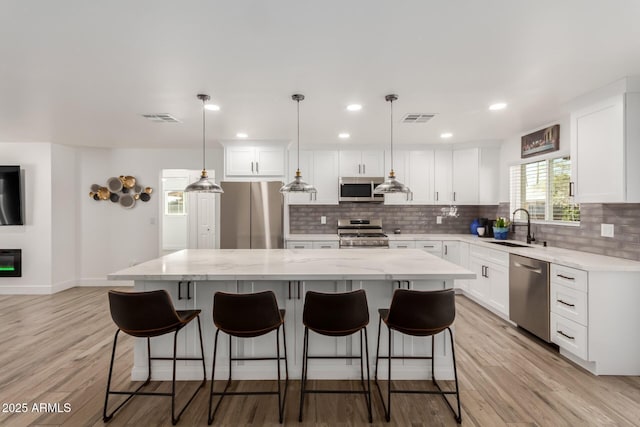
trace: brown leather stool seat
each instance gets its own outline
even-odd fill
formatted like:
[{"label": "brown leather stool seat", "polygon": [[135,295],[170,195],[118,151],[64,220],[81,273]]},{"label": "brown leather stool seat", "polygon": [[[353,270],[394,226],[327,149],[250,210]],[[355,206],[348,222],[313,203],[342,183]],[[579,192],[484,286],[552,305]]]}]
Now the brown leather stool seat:
[{"label": "brown leather stool seat", "polygon": [[[322,293],[311,291],[306,292],[303,313],[304,334],[303,351],[303,360],[299,415],[299,422],[302,422],[305,393],[349,393],[364,394],[368,410],[369,422],[372,422],[371,395],[367,332],[366,327],[369,322],[369,314],[365,290],[357,290],[352,292],[340,293]],[[361,383],[364,390],[358,391],[307,389],[307,375],[309,359],[357,359],[360,358],[361,370]],[[322,335],[338,337],[347,336],[360,332],[360,356],[328,356],[316,355],[310,356],[308,351],[309,343],[309,330]],[[366,359],[367,382],[366,387],[364,381],[364,363]]]},{"label": "brown leather stool seat", "polygon": [[[422,291],[403,289],[398,289],[393,294],[390,309],[378,309],[380,315],[376,355],[375,382],[380,395],[385,413],[386,420],[390,422],[391,404],[391,393],[441,394],[452,411],[457,422],[461,424],[461,412],[453,336],[450,327],[455,318],[455,295],[453,289],[434,291]],[[437,390],[432,391],[395,389],[391,388],[391,359],[431,359],[431,379]],[[435,335],[448,329],[450,339],[454,371],[455,391],[443,391],[435,379],[434,368],[434,351]],[[391,351],[392,331],[396,331],[407,335],[425,337],[431,336],[431,356],[393,356]],[[378,364],[380,359],[387,359],[388,365],[387,400],[386,404],[378,380]],[[388,327],[388,356],[380,356],[380,341],[382,322]],[[457,402],[457,414],[446,395],[455,394]]]},{"label": "brown leather stool seat", "polygon": [[[136,395],[171,396],[171,410],[172,424],[176,424],[186,409],[206,382],[206,377],[202,336],[199,314],[201,310],[194,310],[176,311],[167,290],[158,290],[147,292],[131,292],[109,291],[108,295],[112,319],[118,328],[115,334],[108,377],[103,416],[103,421],[107,422],[111,420],[114,414]],[[115,391],[110,389],[118,336],[121,331],[132,336],[142,338],[147,338],[147,351],[148,373],[147,380],[134,391]],[[203,371],[203,379],[194,393],[177,415],[175,415],[175,380],[176,360],[197,360],[202,361]],[[151,381],[151,360],[173,360],[173,376],[171,393],[145,392],[139,391]],[[197,319],[200,342],[201,357],[176,357],[177,337],[178,332],[196,318]],[[174,333],[173,357],[151,357],[151,351],[150,338],[169,333]],[[111,413],[107,414],[108,401],[111,394],[120,395],[128,395],[127,399],[122,402]]]},{"label": "brown leather stool seat", "polygon": [[[220,292],[215,292],[213,304],[213,322],[217,329],[215,334],[211,388],[208,413],[208,424],[212,424],[216,413],[224,397],[228,395],[278,395],[279,423],[283,422],[284,407],[288,385],[288,367],[286,349],[286,336],[284,326],[285,310],[278,308],[276,297],[272,290],[263,292],[244,294],[235,294]],[[277,366],[277,391],[262,391],[232,392],[228,391],[232,378],[232,361],[250,361],[252,360],[276,360]],[[241,338],[253,338],[267,334],[276,330],[276,357],[233,357],[231,353],[232,345],[232,337]],[[214,381],[218,339],[220,330],[229,336],[229,376],[223,392],[214,392]],[[285,382],[284,393],[281,393],[281,372],[280,363],[283,359],[285,363]],[[282,329],[284,357],[280,356],[280,329]],[[214,395],[221,396],[212,411]]]}]

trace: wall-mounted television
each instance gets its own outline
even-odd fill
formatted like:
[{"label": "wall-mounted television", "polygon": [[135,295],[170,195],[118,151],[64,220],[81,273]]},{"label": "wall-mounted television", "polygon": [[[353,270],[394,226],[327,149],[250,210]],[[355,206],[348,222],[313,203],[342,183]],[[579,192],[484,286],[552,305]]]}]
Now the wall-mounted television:
[{"label": "wall-mounted television", "polygon": [[0,226],[5,225],[23,225],[22,210],[22,199],[20,166],[0,166]]}]

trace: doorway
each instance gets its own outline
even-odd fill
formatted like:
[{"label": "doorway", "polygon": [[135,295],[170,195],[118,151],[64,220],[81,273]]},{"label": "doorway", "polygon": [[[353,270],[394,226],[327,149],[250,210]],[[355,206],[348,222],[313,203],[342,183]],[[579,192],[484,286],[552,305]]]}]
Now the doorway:
[{"label": "doorway", "polygon": [[[164,169],[161,173],[161,184],[160,231],[160,256],[166,255],[186,248],[197,249],[211,249],[217,247],[216,222],[218,207],[216,201],[215,194],[207,193],[187,193],[183,190],[188,184],[199,179],[201,171],[197,170],[175,169]],[[208,175],[214,178],[214,171],[210,170]]]}]

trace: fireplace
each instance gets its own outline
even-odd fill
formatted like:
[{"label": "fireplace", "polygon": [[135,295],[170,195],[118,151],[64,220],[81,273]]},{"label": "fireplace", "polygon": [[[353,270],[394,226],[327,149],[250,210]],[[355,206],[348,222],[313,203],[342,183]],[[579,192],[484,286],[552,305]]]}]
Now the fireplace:
[{"label": "fireplace", "polygon": [[0,249],[0,277],[21,277],[22,275],[21,249]]}]

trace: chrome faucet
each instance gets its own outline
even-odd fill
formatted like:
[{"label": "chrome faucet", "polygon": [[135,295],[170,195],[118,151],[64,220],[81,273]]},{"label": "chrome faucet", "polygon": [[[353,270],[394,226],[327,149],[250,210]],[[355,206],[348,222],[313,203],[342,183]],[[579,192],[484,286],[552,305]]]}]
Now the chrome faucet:
[{"label": "chrome faucet", "polygon": [[527,233],[526,240],[527,244],[531,244],[535,239],[531,234],[530,214],[527,209],[521,208],[517,208],[519,209],[514,210],[512,214],[512,231],[515,232],[515,227],[518,226],[522,226],[525,224],[516,224],[515,221],[515,215],[518,211],[522,211],[526,213],[527,217]]}]

